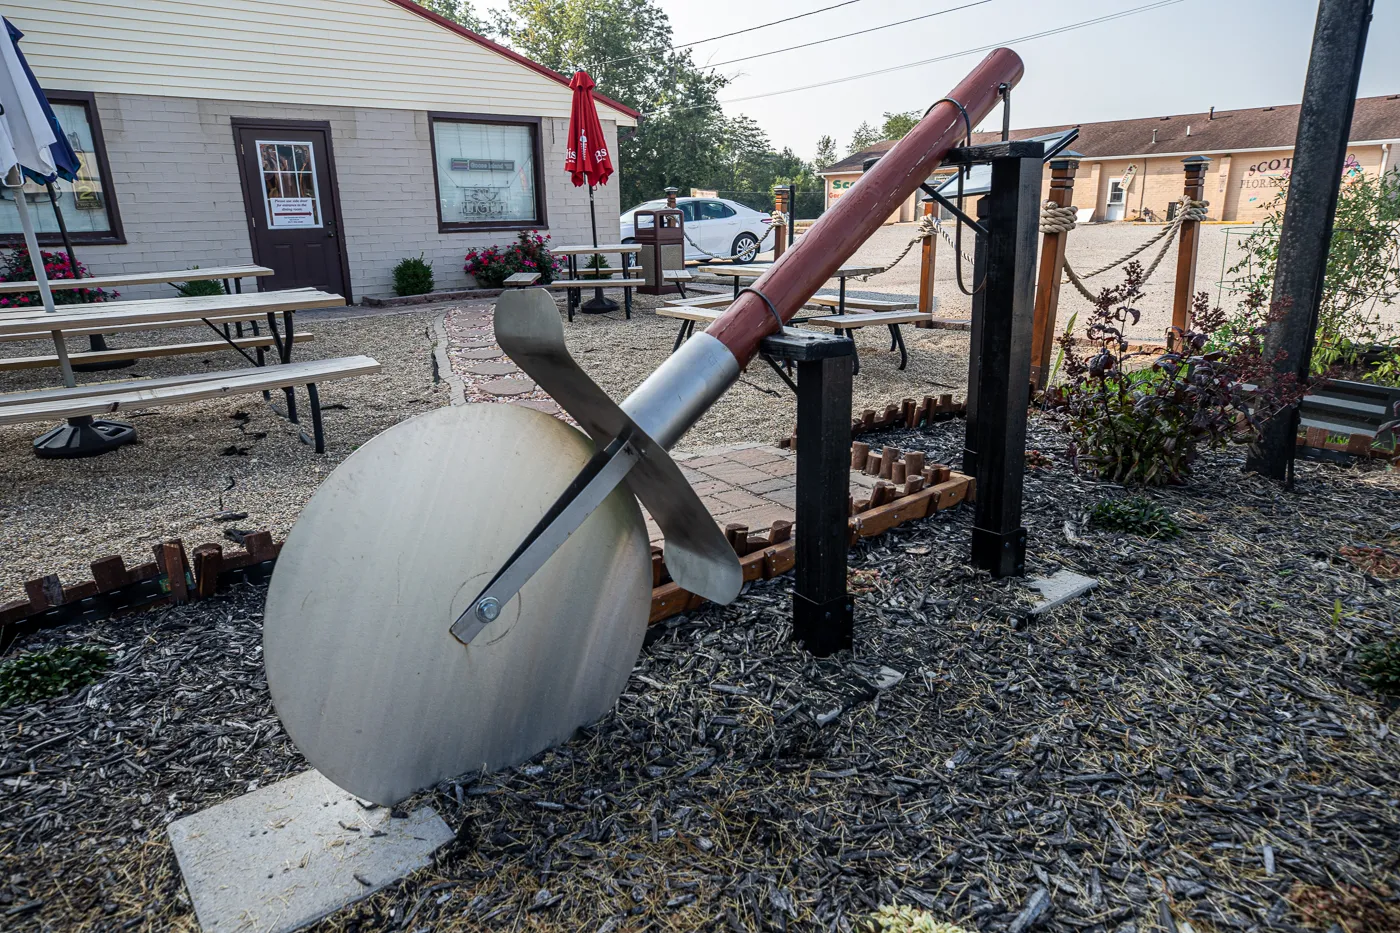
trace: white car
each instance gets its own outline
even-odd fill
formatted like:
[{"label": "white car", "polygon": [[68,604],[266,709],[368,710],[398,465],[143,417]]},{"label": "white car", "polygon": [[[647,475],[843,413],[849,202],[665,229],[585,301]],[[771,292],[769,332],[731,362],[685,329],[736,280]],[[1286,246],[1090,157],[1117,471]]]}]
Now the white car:
[{"label": "white car", "polygon": [[[676,207],[684,213],[684,229],[687,236],[684,255],[688,259],[704,260],[714,258],[736,257],[741,261],[750,261],[760,252],[773,249],[772,236],[767,235],[771,224],[771,216],[733,201],[717,198],[681,197],[676,199]],[[635,213],[639,210],[661,209],[667,205],[664,198],[634,206],[620,216],[621,243],[635,243]]]}]

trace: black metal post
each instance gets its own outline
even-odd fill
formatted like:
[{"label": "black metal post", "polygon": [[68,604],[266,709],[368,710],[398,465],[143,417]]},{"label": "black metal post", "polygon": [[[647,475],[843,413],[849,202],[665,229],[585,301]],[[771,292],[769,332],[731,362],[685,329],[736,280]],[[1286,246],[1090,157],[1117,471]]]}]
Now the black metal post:
[{"label": "black metal post", "polygon": [[[975,476],[978,468],[978,447],[979,401],[982,364],[982,348],[985,329],[984,319],[985,289],[976,290],[973,297],[969,336],[969,370],[967,386],[964,448],[961,466],[966,475]],[[974,233],[972,286],[987,282],[987,262],[988,252],[986,239],[980,234]],[[978,222],[985,227],[990,204],[988,196],[979,200],[976,210]],[[961,262],[961,257],[954,256],[954,261]]]},{"label": "black metal post", "polygon": [[[601,287],[596,287],[594,297],[580,306],[580,312],[592,314],[599,314],[617,310],[619,306],[616,302],[605,296]],[[598,242],[596,223],[596,211],[594,199],[595,186],[589,184],[589,196],[590,216],[592,232],[592,245],[597,248]],[[601,278],[601,269],[594,266],[594,278]],[[593,254],[595,257],[600,254]]]},{"label": "black metal post", "polygon": [[999,576],[1024,574],[1026,533],[1021,524],[1025,437],[1029,395],[1039,198],[1041,189],[1043,146],[1029,143],[1036,151],[1017,151],[1028,144],[1007,144],[1013,154],[993,158],[991,190],[979,203],[979,215],[987,226],[985,272],[974,298],[974,320],[982,319],[972,351],[980,356],[975,391],[977,417],[968,427],[975,462],[976,499],[971,551],[972,563]]},{"label": "black metal post", "polygon": [[[59,230],[65,252],[70,262],[70,269],[74,278],[78,278],[78,264],[66,223],[59,205],[54,183],[49,181],[45,185]],[[119,360],[93,364],[83,364],[75,360],[74,369],[78,371],[94,371],[127,367],[134,364],[135,360]],[[91,334],[89,338],[89,348],[91,352],[105,351],[109,349],[102,334]]]},{"label": "black metal post", "polygon": [[[1321,0],[1302,99],[1287,200],[1279,240],[1272,303],[1289,302],[1287,316],[1270,330],[1264,351],[1271,356],[1281,350],[1287,355],[1275,366],[1278,374],[1294,373],[1300,380],[1308,377],[1341,178],[1374,0]],[[1291,484],[1298,420],[1296,406],[1275,416],[1263,426],[1257,445],[1246,459],[1245,469]]]},{"label": "black metal post", "polygon": [[789,190],[788,197],[789,205],[787,231],[787,243],[788,247],[794,246],[795,238],[796,208],[797,187],[794,182],[788,185]]},{"label": "black metal post", "polygon": [[759,350],[772,363],[776,358],[797,363],[797,470],[796,479],[795,582],[793,600],[793,637],[815,655],[825,656],[853,646],[853,602],[847,592],[847,554],[849,546],[850,434],[853,349],[851,340],[826,334],[791,332],[764,339]]}]

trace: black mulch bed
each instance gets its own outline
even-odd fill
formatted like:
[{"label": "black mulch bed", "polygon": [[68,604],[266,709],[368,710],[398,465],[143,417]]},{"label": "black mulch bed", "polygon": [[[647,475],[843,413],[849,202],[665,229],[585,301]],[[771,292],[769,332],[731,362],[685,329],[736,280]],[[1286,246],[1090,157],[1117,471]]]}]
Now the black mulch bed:
[{"label": "black mulch bed", "polygon": [[[316,925],[316,931],[852,929],[879,904],[921,904],[940,918],[980,931],[1328,931],[1395,933],[1400,919],[1400,726],[1393,707],[1360,683],[1354,657],[1359,646],[1396,633],[1395,584],[1371,578],[1337,557],[1342,544],[1400,546],[1400,473],[1304,463],[1297,495],[1238,472],[1238,459],[1217,455],[1201,465],[1194,486],[1150,492],[1187,526],[1180,538],[1161,542],[1088,528],[1082,516],[1096,500],[1122,492],[1077,478],[1061,461],[1027,475],[1026,495],[1034,574],[1066,566],[1100,578],[1100,590],[1043,618],[1027,619],[1033,595],[1021,581],[995,581],[964,566],[971,511],[963,507],[860,546],[851,581],[860,590],[855,654],[818,661],[788,644],[787,579],[755,586],[731,608],[708,608],[657,627],[614,714],[519,770],[448,784],[424,795],[459,832],[430,869]],[[100,642],[120,655],[109,675],[76,695],[0,712],[0,928],[56,930],[195,929],[163,824],[305,768],[269,708],[258,647],[262,590],[246,587],[202,604],[49,632],[18,647]],[[961,425],[874,438],[955,461]],[[1036,444],[1053,451],[1061,442],[1036,424]]]}]

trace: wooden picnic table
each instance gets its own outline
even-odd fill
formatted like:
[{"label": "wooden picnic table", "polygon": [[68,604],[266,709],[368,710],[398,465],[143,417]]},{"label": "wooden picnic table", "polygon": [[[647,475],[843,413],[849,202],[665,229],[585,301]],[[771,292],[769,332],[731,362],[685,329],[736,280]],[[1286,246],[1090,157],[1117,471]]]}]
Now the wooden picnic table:
[{"label": "wooden picnic table", "polygon": [[575,255],[584,255],[597,253],[620,254],[626,255],[640,253],[643,248],[641,244],[635,243],[631,244],[609,244],[597,246],[585,245],[573,245],[548,248],[551,254],[568,256]]},{"label": "wooden picnic table", "polygon": [[[714,264],[699,267],[700,271],[733,278],[734,297],[736,301],[741,291],[741,278],[759,278],[772,268],[772,264]],[[838,268],[832,275],[839,280],[839,300],[835,314],[845,314],[846,281],[848,277],[876,274],[884,270],[882,266],[863,266],[849,265]]]},{"label": "wooden picnic table", "polygon": [[302,289],[230,295],[182,297],[61,306],[55,312],[33,311],[0,313],[0,339],[30,339],[58,332],[67,337],[105,332],[111,328],[135,324],[206,323],[210,318],[228,319],[246,314],[248,320],[313,308],[343,306],[345,302],[342,296],[308,288]]},{"label": "wooden picnic table", "polygon": [[[174,270],[159,272],[121,273],[76,279],[50,279],[49,286],[54,290],[84,288],[118,288],[149,284],[166,284],[202,280],[225,280],[225,289],[229,291],[227,283],[233,281],[237,289],[241,290],[240,280],[245,277],[259,277],[273,274],[274,270],[268,267],[253,265],[239,265],[196,269]],[[0,294],[38,291],[37,280],[0,282]]]},{"label": "wooden picnic table", "polygon": [[[617,254],[621,257],[622,280],[631,279],[631,256],[641,253],[642,245],[635,244],[573,245],[550,247],[550,254],[567,257],[569,273],[566,300],[568,307],[568,317],[571,322],[576,305],[583,311],[581,297],[582,287],[576,285],[582,278],[579,271],[578,257],[588,255]],[[624,296],[625,318],[631,319],[631,288],[624,285]],[[601,302],[605,301],[602,291],[607,279],[599,276],[590,276],[602,280],[602,284],[593,286],[595,291],[594,301]],[[615,305],[610,309],[603,310],[617,310]]]},{"label": "wooden picnic table", "polygon": [[[63,342],[66,337],[153,327],[205,324],[222,339],[211,347],[229,346],[258,368],[265,366],[264,343],[243,340],[242,321],[253,321],[255,335],[258,319],[265,317],[278,363],[290,364],[293,345],[299,341],[293,326],[294,311],[345,305],[344,297],[310,288],[292,290],[68,305],[54,311],[32,310],[0,314],[0,342],[51,337],[58,352],[54,360],[63,368],[65,385],[75,386]],[[284,385],[289,420],[296,421],[296,402],[291,385]],[[312,404],[316,411],[317,448],[321,449],[318,402],[312,392]],[[256,357],[249,354],[245,346],[255,349]],[[230,330],[230,324],[238,328],[236,337]],[[114,392],[121,386],[107,383]],[[277,319],[279,313],[283,321],[279,330]]]}]

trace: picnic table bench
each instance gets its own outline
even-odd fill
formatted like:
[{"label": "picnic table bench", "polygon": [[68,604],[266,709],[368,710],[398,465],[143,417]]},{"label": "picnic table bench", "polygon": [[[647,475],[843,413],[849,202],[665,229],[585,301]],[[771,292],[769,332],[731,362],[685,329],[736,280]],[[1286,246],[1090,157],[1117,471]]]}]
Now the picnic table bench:
[{"label": "picnic table bench", "polygon": [[[46,338],[60,341],[69,336],[207,324],[221,340],[107,351],[101,351],[118,357],[159,356],[232,347],[252,364],[252,368],[149,380],[106,382],[0,395],[0,424],[44,420],[55,417],[81,419],[118,410],[171,404],[230,394],[261,391],[269,401],[271,389],[282,388],[286,395],[288,420],[298,424],[294,386],[305,385],[311,405],[316,451],[325,452],[317,383],[377,371],[378,364],[359,356],[291,364],[291,347],[310,336],[295,334],[292,315],[295,311],[344,305],[343,297],[313,289],[160,299],[67,306],[53,312],[29,311],[0,315],[0,342]],[[0,360],[0,369],[17,369],[60,364],[56,355]],[[246,337],[228,330],[266,317],[270,333]],[[269,346],[276,350],[276,365],[266,365],[264,352]],[[58,453],[50,452],[45,456],[63,456],[61,443]]]},{"label": "picnic table bench", "polygon": [[366,356],[355,356],[150,379],[97,383],[0,395],[0,425],[88,417],[282,388],[290,392],[293,386],[305,385],[311,405],[314,447],[317,453],[324,453],[324,433],[317,383],[378,372],[381,368],[378,362]]}]

